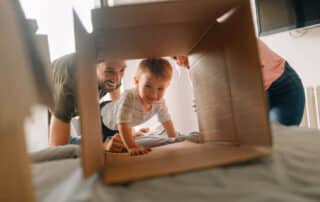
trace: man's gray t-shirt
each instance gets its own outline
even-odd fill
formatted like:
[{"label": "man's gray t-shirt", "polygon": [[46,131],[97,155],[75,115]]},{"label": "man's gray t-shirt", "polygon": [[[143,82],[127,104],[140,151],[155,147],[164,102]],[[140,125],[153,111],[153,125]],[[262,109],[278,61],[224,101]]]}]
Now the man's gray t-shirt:
[{"label": "man's gray t-shirt", "polygon": [[[73,117],[78,115],[77,105],[76,98],[76,79],[75,70],[76,66],[75,55],[74,53],[72,54],[66,55],[54,61],[51,66],[52,70],[52,84],[54,96],[54,106],[51,110],[54,115],[59,119],[67,123],[69,123],[72,118]],[[99,87],[99,94],[100,98],[106,94],[106,91]]]},{"label": "man's gray t-shirt", "polygon": [[102,120],[104,125],[108,128],[112,130],[118,130],[117,125],[120,123],[129,123],[131,127],[136,126],[145,122],[151,118],[155,115],[157,115],[160,122],[163,123],[167,121],[171,120],[171,118],[166,105],[164,99],[159,100],[159,101],[154,103],[150,111],[145,111],[141,102],[141,100],[136,89],[134,87],[133,89],[125,90],[121,95],[120,99],[109,103],[102,107],[101,112]]}]

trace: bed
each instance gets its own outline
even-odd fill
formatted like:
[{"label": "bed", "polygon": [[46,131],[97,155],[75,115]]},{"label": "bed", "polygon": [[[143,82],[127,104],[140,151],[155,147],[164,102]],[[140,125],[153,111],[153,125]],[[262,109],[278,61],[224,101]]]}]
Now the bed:
[{"label": "bed", "polygon": [[[43,150],[31,154],[33,180],[36,190],[36,194],[38,201],[136,201],[210,201],[214,200],[225,201],[319,201],[320,197],[320,146],[320,130],[292,127],[286,127],[272,123],[273,142],[272,155],[260,159],[229,166],[155,178],[118,185],[104,185],[97,174],[83,181],[79,156],[80,150],[78,146],[71,145]],[[150,144],[154,146],[168,143],[163,135],[145,138],[140,138],[139,143],[144,144]],[[186,134],[184,139],[197,141],[196,134]]]},{"label": "bed", "polygon": [[[320,197],[319,141],[319,131],[310,129],[288,128],[272,124],[274,143],[271,156],[235,165],[160,177],[113,186],[103,184],[98,172],[83,180],[79,147],[71,145],[47,149],[31,154],[33,183],[35,188],[37,201],[178,201],[211,201],[215,199],[219,201],[318,201]],[[140,58],[153,53],[160,56],[187,53],[192,49],[192,63],[199,67],[191,67],[194,83],[195,91],[200,93],[194,97],[201,99],[205,95],[210,95],[210,99],[203,99],[205,103],[196,103],[200,107],[211,106],[214,100],[215,106],[212,111],[203,110],[199,117],[200,122],[206,122],[209,129],[217,123],[217,127],[226,135],[230,135],[230,128],[235,124],[240,127],[237,132],[245,135],[246,141],[257,136],[259,141],[263,136],[269,140],[268,120],[266,114],[266,103],[263,91],[253,28],[251,23],[249,1],[241,1],[241,5],[233,4],[231,0],[224,3],[209,0],[204,2],[213,6],[205,9],[207,4],[201,4],[200,11],[208,10],[197,14],[204,14],[204,23],[182,26],[171,33],[175,38],[171,38],[168,31],[167,40],[162,39],[164,35],[159,32],[159,39],[137,34],[142,41],[148,39],[148,47],[141,52],[134,48],[139,39],[128,43],[122,42],[122,46],[128,44],[131,49],[119,47],[119,51],[113,50],[108,52],[121,55],[121,50],[125,50],[127,58]],[[5,47],[17,47],[13,49],[7,48],[1,62],[3,67],[0,81],[8,88],[6,92],[10,92],[10,96],[2,96],[1,114],[5,115],[1,121],[1,134],[11,134],[1,136],[1,144],[3,163],[1,168],[2,192],[10,191],[4,196],[10,199],[20,198],[24,201],[32,201],[32,190],[29,185],[29,172],[24,147],[23,121],[32,105],[40,103],[50,106],[52,100],[48,85],[42,74],[30,73],[32,68],[44,66],[31,64],[28,56],[33,55],[36,63],[41,56],[32,53],[37,52],[34,44],[27,52],[22,33],[29,33],[21,28],[21,9],[16,9],[17,5],[7,0],[2,2],[1,12],[4,20],[2,25],[9,28],[2,33],[0,38]],[[90,98],[81,108],[92,112],[94,116],[81,116],[83,121],[88,124],[83,133],[100,135],[100,128],[95,124],[93,129],[90,124],[100,122],[97,108],[93,111],[89,106],[98,106],[96,95],[86,96],[91,89],[96,89],[96,85],[87,75],[82,79],[78,79],[84,86],[83,96]],[[85,67],[89,62],[93,65],[93,54],[92,39],[85,30],[79,29],[74,32],[83,35],[86,40],[76,40],[77,49],[79,41],[92,49],[83,48],[84,52],[77,51],[78,55],[88,52],[89,61],[84,56],[78,66]],[[190,14],[194,13],[193,1],[177,1],[173,4],[164,4],[164,10],[177,14],[177,8],[189,8]],[[233,14],[221,23],[215,23],[219,32],[217,36],[210,22],[236,5],[236,10],[232,9]],[[155,139],[144,141],[148,143],[166,144],[170,143],[163,137],[155,137]],[[175,41],[180,32],[191,34],[186,40]],[[222,48],[201,46],[215,41]],[[141,16],[148,21],[157,18],[146,18],[144,12],[131,12]],[[154,49],[153,43],[164,45],[162,49]],[[82,68],[87,70],[93,78],[94,68]],[[129,21],[134,20],[138,26],[141,18],[132,19],[128,16]],[[7,85],[20,80],[19,90],[15,85]],[[205,67],[214,65],[217,62],[219,69]],[[170,23],[172,15],[160,15],[168,18]],[[229,61],[226,66],[224,55],[228,56]],[[236,36],[234,33],[235,28],[241,28]],[[198,37],[191,37],[192,31],[196,32]],[[211,93],[206,93],[200,89],[209,89]],[[211,130],[206,130],[210,141]],[[140,33],[153,34],[140,29]],[[191,140],[194,134],[185,136]],[[206,33],[209,36],[204,38],[202,33]],[[197,15],[186,15],[191,17],[197,18]],[[20,11],[17,17],[14,11]],[[152,24],[146,22],[147,28]],[[269,141],[260,141],[265,143],[269,145]],[[93,117],[99,120],[94,123]],[[219,120],[211,120],[212,116]],[[201,81],[211,81],[208,84]],[[195,40],[198,45],[194,48]],[[174,45],[176,49],[170,50]],[[17,102],[12,102],[13,97]],[[40,85],[41,89],[35,87]],[[163,30],[167,31],[164,25]],[[205,50],[206,54],[201,55]]]}]

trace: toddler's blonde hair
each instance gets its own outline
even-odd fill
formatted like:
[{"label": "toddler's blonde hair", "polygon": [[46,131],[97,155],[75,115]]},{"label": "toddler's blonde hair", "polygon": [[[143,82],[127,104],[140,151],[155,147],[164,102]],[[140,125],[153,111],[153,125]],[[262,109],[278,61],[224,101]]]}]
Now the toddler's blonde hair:
[{"label": "toddler's blonde hair", "polygon": [[144,73],[150,73],[151,75],[156,77],[160,79],[167,80],[171,80],[172,76],[172,67],[168,60],[161,58],[148,58],[143,60],[142,60],[139,65],[135,76],[139,78],[140,75]]}]

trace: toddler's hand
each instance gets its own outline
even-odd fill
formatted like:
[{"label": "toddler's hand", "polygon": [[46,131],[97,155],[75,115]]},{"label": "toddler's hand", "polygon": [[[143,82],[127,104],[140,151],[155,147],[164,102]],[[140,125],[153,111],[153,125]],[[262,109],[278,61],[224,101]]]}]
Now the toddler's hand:
[{"label": "toddler's hand", "polygon": [[114,135],[110,140],[109,140],[104,143],[104,146],[106,150],[110,152],[114,152],[118,153],[126,151],[126,149],[123,143],[119,134]]},{"label": "toddler's hand", "polygon": [[135,135],[136,137],[141,136],[148,135],[148,132],[151,130],[148,128],[143,128],[139,129],[136,133],[135,131]]},{"label": "toddler's hand", "polygon": [[147,133],[151,130],[148,128],[141,128],[139,131],[142,133]]},{"label": "toddler's hand", "polygon": [[133,156],[136,155],[141,155],[149,153],[151,150],[151,148],[147,148],[139,146],[135,146],[137,147],[129,148],[128,150],[129,154]]}]

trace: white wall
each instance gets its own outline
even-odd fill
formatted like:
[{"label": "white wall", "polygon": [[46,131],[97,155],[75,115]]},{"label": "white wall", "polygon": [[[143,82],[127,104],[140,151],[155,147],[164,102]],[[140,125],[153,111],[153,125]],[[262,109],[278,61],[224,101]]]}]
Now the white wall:
[{"label": "white wall", "polygon": [[[304,85],[307,86],[316,85],[320,85],[320,68],[317,66],[320,66],[320,27],[315,27],[310,29],[306,28],[298,30],[288,31],[267,36],[263,37],[260,37],[267,45],[280,55],[286,59],[297,72],[300,76]],[[255,0],[250,0],[252,9],[253,19],[256,26]]]},{"label": "white wall", "polygon": [[74,7],[89,33],[92,29],[90,14],[91,16],[91,10],[94,6],[94,0],[20,0],[20,2],[27,18],[32,18],[37,20],[39,27],[38,33],[48,35],[50,53],[52,61],[57,58],[68,53],[74,52],[75,48],[73,26],[72,10]]},{"label": "white wall", "polygon": [[320,85],[320,27],[309,29],[299,31],[303,33],[300,37],[299,32],[295,31],[285,32],[263,37],[260,38],[267,43],[271,48],[286,59],[300,75],[305,86],[316,85]]}]

